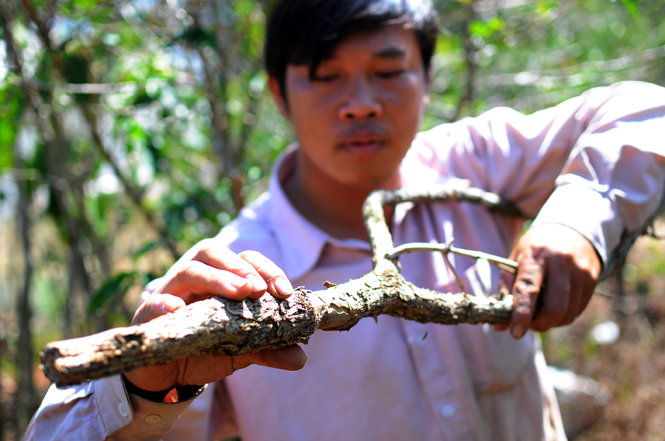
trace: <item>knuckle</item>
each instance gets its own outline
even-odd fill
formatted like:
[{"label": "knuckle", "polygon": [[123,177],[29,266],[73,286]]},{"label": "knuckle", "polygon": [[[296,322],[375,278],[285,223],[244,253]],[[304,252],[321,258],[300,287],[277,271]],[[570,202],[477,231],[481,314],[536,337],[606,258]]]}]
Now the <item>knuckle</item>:
[{"label": "knuckle", "polygon": [[245,258],[250,258],[260,256],[260,253],[256,252],[258,251],[250,250],[245,250],[238,253],[239,256]]},{"label": "knuckle", "polygon": [[208,261],[211,257],[211,248],[206,246],[204,246],[199,248],[193,258],[193,260],[202,261]]},{"label": "knuckle", "polygon": [[175,271],[174,278],[178,280],[186,280],[184,281],[190,280],[194,277],[196,272],[195,270],[195,266],[194,262],[187,262],[187,264],[182,265],[176,268]]},{"label": "knuckle", "polygon": [[528,275],[520,278],[514,283],[514,288],[515,292],[521,294],[520,298],[525,298],[528,300],[530,297],[538,294],[540,290],[540,285],[535,279]]},{"label": "knuckle", "polygon": [[249,262],[259,262],[263,263],[266,259],[262,254],[257,251],[253,250],[245,250],[238,253],[238,256],[245,260]]}]

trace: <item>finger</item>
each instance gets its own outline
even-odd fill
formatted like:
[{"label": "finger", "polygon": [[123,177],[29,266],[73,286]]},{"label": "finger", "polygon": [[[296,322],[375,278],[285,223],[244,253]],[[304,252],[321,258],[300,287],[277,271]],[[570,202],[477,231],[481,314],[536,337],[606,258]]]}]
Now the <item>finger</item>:
[{"label": "finger", "polygon": [[302,368],[306,361],[306,355],[300,346],[293,345],[282,348],[272,349],[265,349],[261,351],[253,353],[249,353],[244,355],[231,357],[232,365],[232,371],[225,374],[228,375],[232,372],[249,366],[255,364],[272,368],[287,370],[297,370]]},{"label": "finger", "polygon": [[159,288],[158,292],[171,294],[180,297],[187,303],[216,295],[235,300],[240,300],[252,294],[253,286],[250,281],[229,271],[217,269],[202,262],[195,260],[180,264],[167,273],[165,283]]},{"label": "finger", "polygon": [[561,325],[569,311],[571,298],[571,278],[568,259],[564,256],[552,256],[547,259],[546,268],[547,278],[541,290],[539,301],[541,305],[535,312],[531,326],[536,331],[543,332],[553,327]]},{"label": "finger", "polygon": [[566,316],[561,321],[560,325],[564,325],[572,323],[585,309],[592,295],[595,288],[595,279],[586,271],[581,271],[581,274],[572,278],[570,302],[569,310]]},{"label": "finger", "polygon": [[298,370],[304,367],[307,358],[305,353],[299,345],[294,345],[283,348],[275,349],[266,349],[254,354],[254,363],[264,366],[286,370]]},{"label": "finger", "polygon": [[570,291],[569,302],[568,309],[565,314],[555,326],[563,326],[572,323],[582,311],[586,305],[584,298],[584,286],[581,280],[576,280],[571,284]]},{"label": "finger", "polygon": [[156,293],[149,295],[136,312],[132,321],[132,325],[146,322],[158,317],[174,311],[186,305],[185,304],[184,300],[175,296],[167,294]]},{"label": "finger", "polygon": [[[500,272],[499,287],[499,293],[509,293],[511,290],[515,280],[515,274],[504,271]],[[497,331],[504,331],[509,328],[509,324],[501,324],[499,325],[494,325],[494,329]]]},{"label": "finger", "polygon": [[267,290],[274,296],[280,298],[285,298],[292,294],[293,287],[282,269],[269,259],[260,253],[253,251],[243,251],[238,255],[251,264],[254,268],[267,283]]},{"label": "finger", "polygon": [[251,298],[259,298],[267,290],[267,284],[255,267],[240,255],[236,254],[226,247],[220,246],[206,245],[199,249],[193,258],[212,267],[224,270],[246,279],[251,283]]},{"label": "finger", "polygon": [[230,375],[237,370],[242,369],[254,364],[285,370],[297,370],[302,368],[306,361],[306,355],[300,346],[294,345],[278,349],[267,349],[254,353],[250,353],[239,356],[217,356],[208,354],[184,359],[180,364],[175,383],[183,385],[209,383],[220,380]]},{"label": "finger", "polygon": [[513,311],[511,316],[510,331],[514,338],[518,339],[524,336],[531,325],[533,315],[541,288],[544,278],[544,268],[542,255],[542,251],[536,250],[529,250],[522,259],[518,260],[519,265],[515,280],[513,287]]}]

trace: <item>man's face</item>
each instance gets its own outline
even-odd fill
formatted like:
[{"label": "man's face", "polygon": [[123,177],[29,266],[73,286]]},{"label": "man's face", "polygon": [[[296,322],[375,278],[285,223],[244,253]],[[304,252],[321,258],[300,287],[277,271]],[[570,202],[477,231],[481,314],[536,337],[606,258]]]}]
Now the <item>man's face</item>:
[{"label": "man's face", "polygon": [[286,72],[286,104],[281,106],[283,113],[291,122],[300,145],[297,170],[303,185],[320,184],[325,181],[362,191],[399,186],[399,166],[419,127],[423,111],[426,105],[428,84],[425,78],[419,46],[413,32],[398,26],[390,26],[374,30],[354,34],[338,43],[330,57],[322,61],[310,79],[309,66],[288,65]]}]

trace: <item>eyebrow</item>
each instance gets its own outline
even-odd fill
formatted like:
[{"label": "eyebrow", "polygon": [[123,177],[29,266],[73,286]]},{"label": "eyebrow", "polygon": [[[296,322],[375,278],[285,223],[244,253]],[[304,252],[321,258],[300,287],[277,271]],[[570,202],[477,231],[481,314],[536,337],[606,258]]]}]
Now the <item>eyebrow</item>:
[{"label": "eyebrow", "polygon": [[[399,59],[407,57],[407,51],[399,46],[389,46],[387,47],[379,49],[372,54],[374,57],[382,59]],[[313,78],[315,72],[322,63],[331,60],[335,59],[334,53],[327,57],[323,58],[316,62],[311,64],[309,68],[309,75],[310,79]]]},{"label": "eyebrow", "polygon": [[373,56],[380,58],[387,58],[391,59],[400,58],[406,56],[406,52],[403,48],[395,46],[389,46],[391,47],[384,48],[374,52]]}]

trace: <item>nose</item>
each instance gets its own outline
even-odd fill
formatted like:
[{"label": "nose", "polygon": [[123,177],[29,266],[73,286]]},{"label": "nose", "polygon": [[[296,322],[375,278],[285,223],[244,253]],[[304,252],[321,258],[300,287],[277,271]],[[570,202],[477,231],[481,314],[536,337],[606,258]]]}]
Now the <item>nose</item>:
[{"label": "nose", "polygon": [[355,78],[350,81],[344,92],[339,110],[339,118],[343,120],[350,120],[373,119],[382,116],[382,107],[378,99],[370,81],[366,78]]}]

